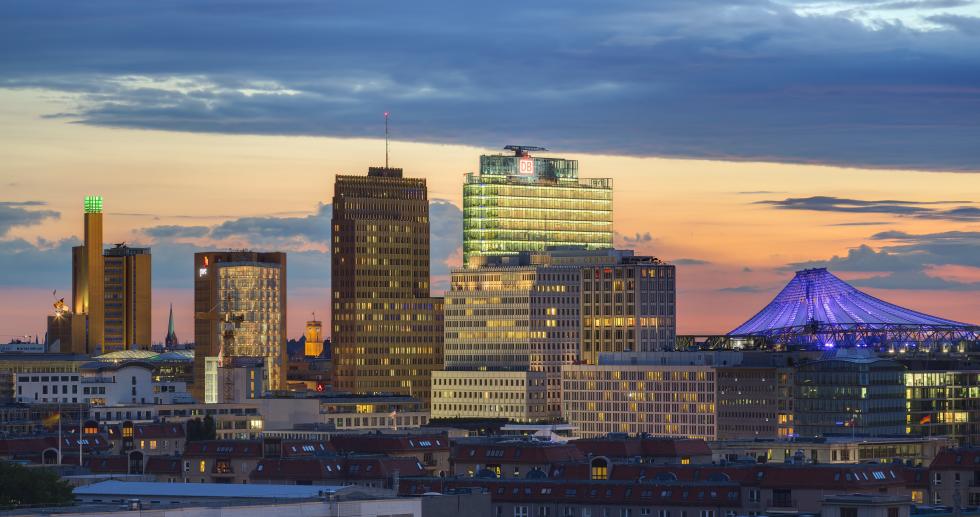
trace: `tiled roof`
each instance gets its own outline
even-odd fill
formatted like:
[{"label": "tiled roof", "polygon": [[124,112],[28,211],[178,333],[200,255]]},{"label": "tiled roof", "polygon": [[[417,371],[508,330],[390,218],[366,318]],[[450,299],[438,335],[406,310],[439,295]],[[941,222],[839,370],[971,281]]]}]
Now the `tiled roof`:
[{"label": "tiled roof", "polygon": [[180,457],[164,456],[150,456],[147,461],[144,471],[148,474],[169,474],[180,475],[182,468],[182,460]]},{"label": "tiled roof", "polygon": [[183,424],[171,423],[147,423],[145,424],[138,424],[134,426],[134,437],[137,439],[156,439],[185,438],[185,430]]},{"label": "tiled roof", "polygon": [[451,456],[454,462],[459,464],[476,463],[540,464],[550,464],[583,460],[585,456],[579,449],[570,444],[558,444],[521,441],[509,441],[492,443],[458,443],[452,447]]},{"label": "tiled roof", "polygon": [[734,483],[646,483],[594,481],[514,480],[471,479],[407,478],[400,481],[399,495],[418,495],[433,491],[442,492],[446,490],[478,487],[486,489],[490,494],[493,501],[540,503],[596,504],[609,505],[619,504],[661,506],[697,506],[740,507],[740,488]]},{"label": "tiled roof", "polygon": [[939,452],[933,460],[929,467],[930,469],[949,470],[980,470],[980,449],[976,448],[956,448],[952,449],[945,449]]},{"label": "tiled roof", "polygon": [[400,476],[416,476],[425,474],[424,468],[419,462],[412,458],[366,457],[337,457],[335,458],[283,458],[275,459],[269,458],[261,460],[250,475],[252,480],[281,481],[298,481],[381,479],[389,479],[397,470]]},{"label": "tiled roof", "polygon": [[451,448],[448,438],[444,435],[400,435],[378,434],[349,434],[331,436],[330,442],[338,451],[345,452],[392,454],[408,452],[413,453],[421,450],[428,451],[438,450],[447,451]]},{"label": "tiled roof", "polygon": [[[734,466],[704,465],[658,465],[627,463],[613,463],[609,471],[609,479],[616,481],[630,481],[634,482],[651,481],[708,482],[728,480],[747,486],[756,486],[762,488],[796,488],[805,487],[829,489],[847,489],[876,488],[908,485],[908,467],[870,464],[826,465],[799,465],[773,464]],[[591,477],[588,462],[552,466],[549,478],[568,480],[586,480]]]},{"label": "tiled roof", "polygon": [[335,453],[334,447],[329,442],[314,440],[287,440],[282,443],[282,456],[287,457],[315,456]]},{"label": "tiled roof", "polygon": [[570,442],[586,455],[624,458],[631,457],[677,458],[699,456],[711,456],[711,451],[706,442],[698,439],[631,438],[595,438],[576,440]]},{"label": "tiled roof", "polygon": [[255,440],[208,440],[206,441],[196,441],[188,443],[184,453],[184,457],[223,457],[246,458],[256,458],[262,456],[262,442]]}]

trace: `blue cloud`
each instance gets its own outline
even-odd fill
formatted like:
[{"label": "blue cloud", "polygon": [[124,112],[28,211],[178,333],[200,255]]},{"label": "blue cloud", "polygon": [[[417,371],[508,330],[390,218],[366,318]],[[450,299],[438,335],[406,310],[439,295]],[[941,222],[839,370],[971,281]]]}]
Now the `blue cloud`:
[{"label": "blue cloud", "polygon": [[56,219],[60,217],[60,213],[52,210],[36,209],[35,207],[43,206],[47,204],[39,201],[25,201],[21,202],[13,201],[2,201],[0,204],[0,237],[5,236],[12,228],[20,226],[30,226],[39,224],[46,219],[52,218]]},{"label": "blue cloud", "polygon": [[976,171],[980,162],[978,102],[980,87],[979,18],[962,15],[962,0],[853,2],[854,9],[910,12],[936,31],[876,18],[873,25],[841,13],[802,12],[810,3],[763,0],[665,0],[654,4],[619,0],[531,3],[515,1],[465,4],[445,0],[419,3],[372,0],[344,3],[309,1],[183,1],[145,4],[120,0],[92,3],[58,0],[47,2],[9,2],[0,7],[0,42],[4,49],[4,86],[71,91],[79,102],[67,112],[50,115],[94,125],[206,132],[364,137],[381,135],[380,112],[391,110],[395,139],[495,146],[511,141],[545,144],[556,149],[608,153]]}]

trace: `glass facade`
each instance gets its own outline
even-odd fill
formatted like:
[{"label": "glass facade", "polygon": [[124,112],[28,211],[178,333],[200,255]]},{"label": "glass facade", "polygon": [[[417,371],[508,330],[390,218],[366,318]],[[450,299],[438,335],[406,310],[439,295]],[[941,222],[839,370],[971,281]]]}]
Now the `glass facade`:
[{"label": "glass facade", "polygon": [[964,371],[911,371],[905,374],[907,409],[906,422],[908,434],[918,436],[949,436],[957,440],[960,445],[967,446],[980,444],[980,371],[973,369]]},{"label": "glass facade", "polygon": [[266,359],[269,386],[277,386],[280,373],[283,336],[283,308],[280,303],[282,288],[280,267],[273,264],[254,263],[250,264],[224,264],[218,270],[218,303],[217,308],[222,336],[224,357],[261,357]]},{"label": "glass facade", "polygon": [[845,358],[810,362],[799,367],[796,376],[795,427],[799,436],[810,437],[832,434],[850,434],[872,436],[905,435],[906,427],[905,367],[897,362],[885,359],[869,358]]},{"label": "glass facade", "polygon": [[521,251],[543,251],[546,246],[581,245],[593,249],[612,247],[612,179],[598,179],[578,180],[578,161],[555,158],[535,158],[524,156],[482,155],[480,175],[468,174],[463,188],[464,234],[464,264],[469,264],[471,256],[513,255]]}]

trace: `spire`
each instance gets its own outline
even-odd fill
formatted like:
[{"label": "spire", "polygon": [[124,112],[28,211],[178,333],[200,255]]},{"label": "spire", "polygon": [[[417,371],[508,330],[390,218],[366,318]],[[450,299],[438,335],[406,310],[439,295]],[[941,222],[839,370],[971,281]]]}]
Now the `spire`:
[{"label": "spire", "polygon": [[175,347],[178,343],[177,337],[175,333],[175,329],[173,311],[173,306],[171,302],[170,307],[168,329],[167,335],[165,339],[165,345],[167,348],[171,348]]}]

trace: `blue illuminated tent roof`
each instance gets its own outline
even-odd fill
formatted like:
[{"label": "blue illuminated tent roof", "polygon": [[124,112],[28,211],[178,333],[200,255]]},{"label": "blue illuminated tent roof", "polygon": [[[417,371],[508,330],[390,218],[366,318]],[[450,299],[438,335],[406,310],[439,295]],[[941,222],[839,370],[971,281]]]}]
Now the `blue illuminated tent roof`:
[{"label": "blue illuminated tent roof", "polygon": [[947,330],[976,329],[975,326],[933,316],[908,309],[886,302],[863,292],[840,279],[823,268],[800,270],[784,289],[764,308],[752,318],[728,334],[735,336],[766,336],[783,333],[805,331],[811,333],[818,333],[827,329],[842,330],[887,330],[896,328],[911,329]]}]

